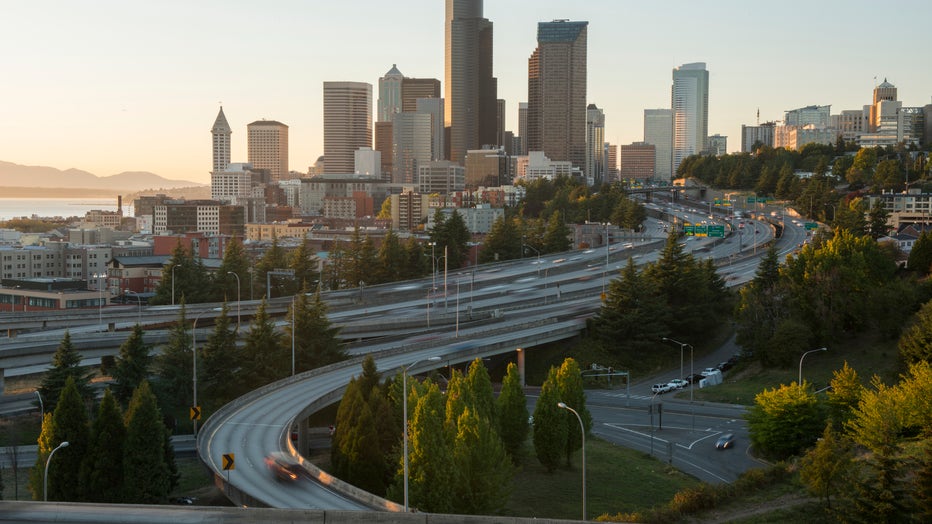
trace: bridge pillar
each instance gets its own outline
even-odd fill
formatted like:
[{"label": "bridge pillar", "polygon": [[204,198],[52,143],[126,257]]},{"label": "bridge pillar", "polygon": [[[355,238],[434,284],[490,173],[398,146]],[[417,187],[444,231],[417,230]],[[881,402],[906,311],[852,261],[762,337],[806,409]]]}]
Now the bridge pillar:
[{"label": "bridge pillar", "polygon": [[5,370],[2,368],[0,368],[0,395],[3,395],[5,390],[5,383],[4,374]]}]

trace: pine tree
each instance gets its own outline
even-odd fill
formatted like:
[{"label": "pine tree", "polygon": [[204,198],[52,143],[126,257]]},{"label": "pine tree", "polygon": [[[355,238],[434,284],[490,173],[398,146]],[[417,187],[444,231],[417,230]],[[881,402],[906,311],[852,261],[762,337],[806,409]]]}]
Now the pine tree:
[{"label": "pine tree", "polygon": [[338,409],[336,424],[331,450],[331,455],[335,473],[339,478],[365,490],[379,495],[384,494],[386,487],[385,482],[386,468],[385,457],[380,446],[374,416],[361,391],[358,381],[354,379],[348,386]]},{"label": "pine tree", "polygon": [[509,216],[507,212],[494,221],[489,232],[483,242],[482,248],[478,253],[479,263],[485,263],[516,259],[521,258],[521,237],[516,226],[514,218]]},{"label": "pine tree", "polygon": [[162,352],[156,359],[157,381],[154,385],[159,397],[161,407],[166,411],[173,411],[180,407],[193,406],[191,383],[193,376],[192,347],[192,339],[187,327],[185,302],[182,301],[178,319],[173,323],[169,336],[168,344],[162,348]]},{"label": "pine tree", "polygon": [[392,230],[388,230],[385,235],[377,255],[378,262],[373,275],[369,277],[372,284],[400,281],[404,279],[405,250],[397,234]]},{"label": "pine tree", "polygon": [[[442,397],[438,385],[430,383],[422,396],[417,399],[412,415],[409,420],[410,427],[409,438],[409,505],[422,511],[434,513],[447,513],[451,511],[456,494],[454,481],[455,469],[451,449],[442,426],[444,418]],[[404,480],[399,477],[396,481],[396,490]],[[402,456],[398,474],[403,472]]]},{"label": "pine tree", "polygon": [[922,522],[932,522],[932,439],[928,430],[927,430],[921,444],[921,454],[918,458],[919,462],[913,482],[913,498],[916,502],[916,517]]},{"label": "pine tree", "polygon": [[156,400],[147,381],[143,381],[136,389],[126,413],[126,435],[123,458],[125,503],[154,504],[164,503],[172,487],[171,468],[166,461],[165,446],[166,432]]},{"label": "pine tree", "polygon": [[214,328],[207,338],[197,349],[199,386],[203,394],[199,400],[205,407],[204,411],[211,411],[223,405],[232,400],[239,394],[248,391],[237,387],[243,381],[237,380],[237,365],[242,362],[236,343],[236,333],[228,315],[229,310],[225,302],[221,311],[215,319]]},{"label": "pine tree", "polygon": [[932,234],[924,230],[914,244],[910,252],[907,263],[908,267],[914,271],[918,272],[923,275],[928,274],[932,268]]},{"label": "pine tree", "polygon": [[288,258],[288,267],[295,272],[289,290],[290,294],[294,294],[301,290],[312,286],[319,280],[320,276],[317,270],[318,266],[316,257],[310,248],[306,235],[304,238],[292,252]]},{"label": "pine tree", "polygon": [[276,330],[273,322],[266,311],[266,303],[264,298],[255,314],[242,350],[243,358],[243,383],[251,389],[255,389],[282,378],[286,377],[286,369],[290,370],[290,351],[286,354],[282,341],[282,334]]},{"label": "pine tree", "polygon": [[454,498],[453,512],[461,514],[496,514],[503,508],[509,497],[512,478],[514,469],[508,459],[507,454],[500,438],[488,420],[472,409],[467,407],[457,422],[457,432],[453,445],[453,462],[455,474],[454,488],[458,496]]},{"label": "pine tree", "polygon": [[53,415],[53,430],[52,441],[56,443],[69,442],[69,446],[58,451],[54,457],[48,473],[48,500],[79,502],[84,500],[83,486],[78,482],[82,462],[89,447],[89,439],[88,418],[85,404],[79,393],[73,378],[69,378],[61,394]]},{"label": "pine tree", "polygon": [[255,284],[258,288],[259,296],[268,296],[269,294],[273,297],[282,296],[282,287],[280,282],[270,280],[268,276],[268,272],[282,269],[287,266],[287,258],[284,250],[279,244],[277,236],[273,235],[272,244],[265,252],[256,265],[256,280]]},{"label": "pine tree", "polygon": [[69,377],[73,378],[78,389],[80,396],[86,401],[92,401],[94,397],[93,388],[89,385],[92,372],[80,367],[82,356],[74,347],[71,341],[70,333],[66,331],[52,359],[52,366],[46,373],[39,390],[46,413],[53,412],[66,382]]},{"label": "pine tree", "polygon": [[555,367],[551,367],[547,378],[543,384],[535,408],[533,418],[533,441],[536,454],[539,461],[549,472],[553,472],[558,466],[561,459],[566,455],[568,430],[566,413],[557,404],[562,401],[559,386],[558,371]]},{"label": "pine tree", "polygon": [[225,246],[221,263],[214,274],[214,285],[213,302],[223,302],[235,300],[246,300],[250,298],[250,290],[243,285],[249,285],[249,270],[251,263],[243,248],[242,242],[235,235]]},{"label": "pine tree", "polygon": [[483,424],[494,426],[497,419],[495,400],[493,394],[491,379],[481,358],[477,358],[470,363],[465,379],[467,406],[474,412],[475,416],[483,420]]},{"label": "pine tree", "polygon": [[346,358],[345,352],[337,336],[339,330],[331,324],[327,316],[327,307],[319,293],[315,293],[312,298],[306,288],[296,296],[287,318],[288,322],[285,328],[287,336],[282,340],[288,343],[290,348],[290,341],[294,339],[295,363],[295,368],[298,373],[340,361]]},{"label": "pine tree", "polygon": [[[564,403],[578,413],[583,424],[582,431],[588,434],[592,426],[592,417],[585,405],[585,396],[580,369],[574,358],[566,358],[557,373],[558,388],[561,399]],[[567,410],[563,410],[567,432],[565,452],[566,462],[569,466],[571,456],[574,451],[581,449],[583,437],[578,427],[579,423],[575,415]]]},{"label": "pine tree", "polygon": [[123,501],[122,489],[124,472],[123,467],[123,448],[126,432],[122,414],[116,401],[108,388],[99,407],[97,418],[93,423],[90,435],[89,448],[82,464],[79,484],[85,487],[85,498],[88,502],[107,503],[119,503]]},{"label": "pine tree", "polygon": [[555,211],[550,217],[547,222],[547,226],[543,241],[543,253],[553,253],[566,251],[572,248],[571,233],[568,227],[564,222],[563,216],[559,211]]},{"label": "pine tree", "polygon": [[122,403],[127,402],[132,396],[134,391],[140,383],[148,378],[152,358],[150,347],[143,341],[144,332],[140,324],[136,324],[130,335],[120,346],[120,352],[116,360],[112,375],[114,380],[113,388],[115,397]]},{"label": "pine tree", "polygon": [[498,424],[499,432],[506,450],[512,458],[513,463],[517,463],[520,459],[520,452],[527,438],[530,428],[528,423],[529,413],[527,407],[526,397],[520,383],[520,377],[517,366],[513,363],[509,363],[502,381],[501,391],[497,399]]},{"label": "pine tree", "polygon": [[610,352],[619,355],[636,355],[655,350],[658,340],[669,334],[666,321],[669,313],[664,301],[646,279],[638,272],[633,260],[629,259],[621,277],[610,281],[606,298],[592,324],[594,334]]}]

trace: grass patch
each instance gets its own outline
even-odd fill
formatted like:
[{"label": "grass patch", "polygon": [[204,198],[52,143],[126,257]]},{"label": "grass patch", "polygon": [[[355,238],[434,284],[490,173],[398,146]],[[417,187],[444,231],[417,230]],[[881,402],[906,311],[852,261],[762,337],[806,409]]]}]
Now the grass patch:
[{"label": "grass patch", "polygon": [[[699,481],[645,454],[614,445],[601,439],[591,438],[586,441],[587,465],[587,506],[590,519],[600,515],[644,510],[669,500],[681,489],[700,485]],[[571,467],[559,469],[552,473],[547,473],[534,456],[533,447],[529,442],[526,448],[522,466],[514,480],[514,490],[503,514],[510,516],[567,519],[579,519],[582,515],[581,452],[574,453]]]}]

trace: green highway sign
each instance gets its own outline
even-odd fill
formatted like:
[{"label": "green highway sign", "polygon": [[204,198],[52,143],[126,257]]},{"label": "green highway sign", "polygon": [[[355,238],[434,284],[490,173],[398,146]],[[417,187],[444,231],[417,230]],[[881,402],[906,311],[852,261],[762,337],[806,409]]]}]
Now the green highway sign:
[{"label": "green highway sign", "polygon": [[804,226],[806,230],[814,230],[818,228],[818,224],[814,222],[806,222]]},{"label": "green highway sign", "polygon": [[695,233],[694,227],[693,225],[685,224],[684,227],[684,234],[687,236],[693,236]]},{"label": "green highway sign", "polygon": [[707,226],[705,225],[697,225],[695,226],[694,227],[694,232],[695,236],[700,236],[704,237],[707,236]]},{"label": "green highway sign", "polygon": [[713,237],[724,238],[724,225],[708,225],[708,236]]}]

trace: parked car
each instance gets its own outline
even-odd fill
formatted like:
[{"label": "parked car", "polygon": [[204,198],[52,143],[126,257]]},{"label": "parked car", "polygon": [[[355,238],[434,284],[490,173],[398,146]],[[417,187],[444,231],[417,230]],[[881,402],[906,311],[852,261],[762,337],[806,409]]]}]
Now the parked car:
[{"label": "parked car", "polygon": [[735,435],[732,433],[728,433],[721,436],[715,443],[715,448],[722,450],[727,449],[734,446],[735,442]]},{"label": "parked car", "polygon": [[686,382],[691,384],[696,383],[702,379],[706,377],[700,374],[694,374],[686,377]]},{"label": "parked car", "polygon": [[718,368],[720,370],[723,372],[728,370],[732,368],[733,364],[732,363],[728,361],[724,361],[724,362],[719,363]]},{"label": "parked car", "polygon": [[668,384],[655,384],[651,388],[653,393],[658,394],[662,394],[673,390],[674,388]]},{"label": "parked car", "polygon": [[687,381],[683,379],[673,379],[667,384],[670,386],[675,389],[681,389],[688,385]]},{"label": "parked car", "polygon": [[713,367],[709,367],[704,369],[701,373],[702,376],[706,376],[717,373],[720,369]]}]

